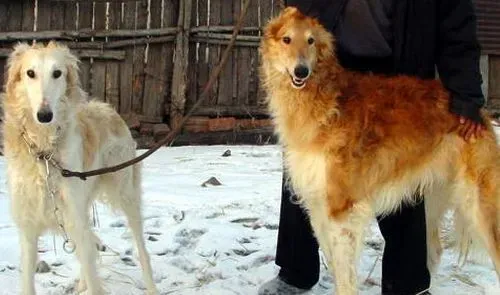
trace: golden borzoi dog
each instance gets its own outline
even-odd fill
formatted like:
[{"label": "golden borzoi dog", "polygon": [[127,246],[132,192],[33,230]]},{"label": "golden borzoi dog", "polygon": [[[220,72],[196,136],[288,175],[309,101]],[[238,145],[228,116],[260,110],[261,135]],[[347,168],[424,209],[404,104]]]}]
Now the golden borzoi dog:
[{"label": "golden borzoi dog", "polygon": [[78,287],[80,291],[87,289],[88,294],[102,294],[104,289],[99,279],[96,263],[96,237],[89,226],[89,207],[96,198],[124,212],[136,242],[144,280],[149,294],[157,294],[153,280],[149,255],[145,248],[141,210],[141,177],[140,166],[136,165],[114,173],[90,178],[85,181],[75,178],[63,178],[57,166],[76,171],[88,170],[116,164],[135,157],[136,145],[126,124],[108,104],[96,101],[88,101],[87,95],[81,88],[78,76],[78,60],[66,47],[51,41],[47,46],[18,44],[9,57],[5,97],[3,102],[5,115],[4,126],[4,149],[7,165],[8,184],[10,192],[13,218],[20,231],[20,241],[22,261],[22,283],[23,295],[35,294],[34,277],[37,259],[37,238],[49,229],[68,236],[76,248],[76,254],[81,266],[80,282]]},{"label": "golden borzoi dog", "polygon": [[427,265],[433,270],[438,261],[441,250],[438,234],[440,220],[447,209],[454,209],[457,222],[470,234],[463,237],[468,242],[473,233],[488,251],[500,276],[500,152],[489,118],[483,116],[487,126],[486,135],[473,142],[466,142],[457,133],[459,119],[449,112],[449,94],[438,80],[421,80],[407,76],[387,77],[355,73],[340,67],[334,54],[334,37],[314,19],[304,16],[295,8],[289,7],[267,24],[261,46],[261,80],[267,93],[268,107],[274,119],[276,131],[285,149],[285,162],[290,174],[291,183],[309,214],[312,226],[336,279],[336,295],[357,294],[356,265],[365,227],[376,214],[385,214],[398,208],[402,202],[412,202],[416,192],[425,197],[430,252]]}]

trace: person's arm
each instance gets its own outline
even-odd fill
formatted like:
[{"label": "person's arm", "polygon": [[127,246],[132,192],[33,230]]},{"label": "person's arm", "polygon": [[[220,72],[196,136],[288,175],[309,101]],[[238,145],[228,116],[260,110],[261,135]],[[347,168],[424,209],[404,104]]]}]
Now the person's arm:
[{"label": "person's arm", "polygon": [[458,115],[461,123],[460,133],[468,140],[472,134],[480,135],[483,123],[480,112],[485,102],[481,87],[482,81],[479,64],[480,56],[480,47],[476,33],[476,17],[473,5],[470,0],[438,0],[437,14],[438,20],[437,53],[437,67],[440,78],[446,88],[450,91],[451,95],[450,111]]}]

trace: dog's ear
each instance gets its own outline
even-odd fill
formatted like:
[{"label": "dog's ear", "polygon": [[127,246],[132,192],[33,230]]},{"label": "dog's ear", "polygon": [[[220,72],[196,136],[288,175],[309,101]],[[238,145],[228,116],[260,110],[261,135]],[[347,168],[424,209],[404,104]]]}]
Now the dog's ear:
[{"label": "dog's ear", "polygon": [[27,43],[25,42],[20,42],[15,45],[14,44],[13,50],[10,56],[11,59],[16,58],[23,54],[29,49],[32,47]]},{"label": "dog's ear", "polygon": [[314,23],[316,39],[316,46],[318,53],[318,58],[321,62],[330,58],[334,55],[335,45],[335,40],[334,36],[325,29],[320,24],[317,20],[312,20]]},{"label": "dog's ear", "polygon": [[50,40],[46,47],[49,48],[56,48],[60,47],[58,43],[54,40]]},{"label": "dog's ear", "polygon": [[299,9],[293,6],[288,6],[282,10],[280,14],[280,16],[288,16],[294,14],[299,13]]},{"label": "dog's ear", "polygon": [[264,35],[267,39],[271,38],[276,39],[278,33],[283,26],[289,21],[293,19],[296,20],[302,20],[307,17],[297,8],[292,6],[288,6],[282,10],[279,15],[271,19],[266,26],[264,30]]},{"label": "dog's ear", "polygon": [[[74,91],[78,91],[81,87],[79,76],[79,65],[80,61],[77,56],[73,54],[67,46],[63,45],[58,45],[58,49],[62,51],[65,57],[66,64],[67,76],[68,92]],[[68,93],[69,98],[74,96],[69,94],[71,93]]]},{"label": "dog's ear", "polygon": [[10,89],[11,90],[15,83],[19,81],[20,79],[21,64],[19,60],[23,54],[27,52],[31,47],[28,43],[22,42],[24,43],[18,43],[14,46],[12,51],[7,60],[7,74],[5,84],[5,89],[8,93]]}]

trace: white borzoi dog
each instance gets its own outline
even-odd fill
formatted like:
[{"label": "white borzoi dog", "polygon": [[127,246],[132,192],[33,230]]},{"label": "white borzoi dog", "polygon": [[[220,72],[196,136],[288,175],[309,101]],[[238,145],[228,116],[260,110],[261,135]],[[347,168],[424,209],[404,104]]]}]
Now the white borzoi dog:
[{"label": "white borzoi dog", "polygon": [[136,165],[114,173],[89,178],[85,181],[78,178],[63,178],[57,166],[76,171],[89,170],[113,165],[135,157],[136,145],[126,124],[112,107],[102,102],[88,100],[87,95],[81,88],[78,76],[78,60],[66,46],[51,41],[47,46],[39,45],[17,44],[9,57],[4,102],[4,151],[6,159],[8,183],[11,199],[12,216],[20,232],[22,279],[23,294],[35,294],[34,276],[37,260],[37,243],[39,236],[50,230],[68,237],[69,242],[76,247],[76,254],[81,265],[78,291],[87,290],[88,294],[103,294],[105,289],[99,279],[96,261],[97,256],[96,237],[90,226],[89,211],[93,200],[100,200],[123,212],[135,239],[145,284],[149,294],[157,294],[153,280],[149,255],[145,248],[141,210],[141,183],[140,166]]}]

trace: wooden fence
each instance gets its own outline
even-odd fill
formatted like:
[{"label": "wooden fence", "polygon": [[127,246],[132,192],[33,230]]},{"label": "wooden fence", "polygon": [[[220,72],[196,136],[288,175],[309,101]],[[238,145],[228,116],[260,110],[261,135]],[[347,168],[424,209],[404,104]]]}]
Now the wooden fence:
[{"label": "wooden fence", "polygon": [[[152,124],[175,124],[198,99],[211,71],[218,63],[222,52],[229,41],[233,27],[240,13],[243,0],[156,0],[116,1],[28,0],[10,1],[0,0],[0,78],[3,82],[5,60],[14,44],[19,41],[34,42],[44,42],[50,39],[55,39],[68,44],[81,59],[81,78],[84,89],[96,98],[111,103],[128,122],[132,129],[136,129],[149,136],[156,129]],[[238,118],[257,118],[267,114],[259,99],[260,93],[257,71],[258,60],[257,49],[261,27],[272,15],[278,12],[279,0],[252,0],[245,22],[229,61],[215,84],[210,97],[197,112],[191,126],[193,131],[204,131],[200,126],[208,126],[209,117],[228,116]]]}]

